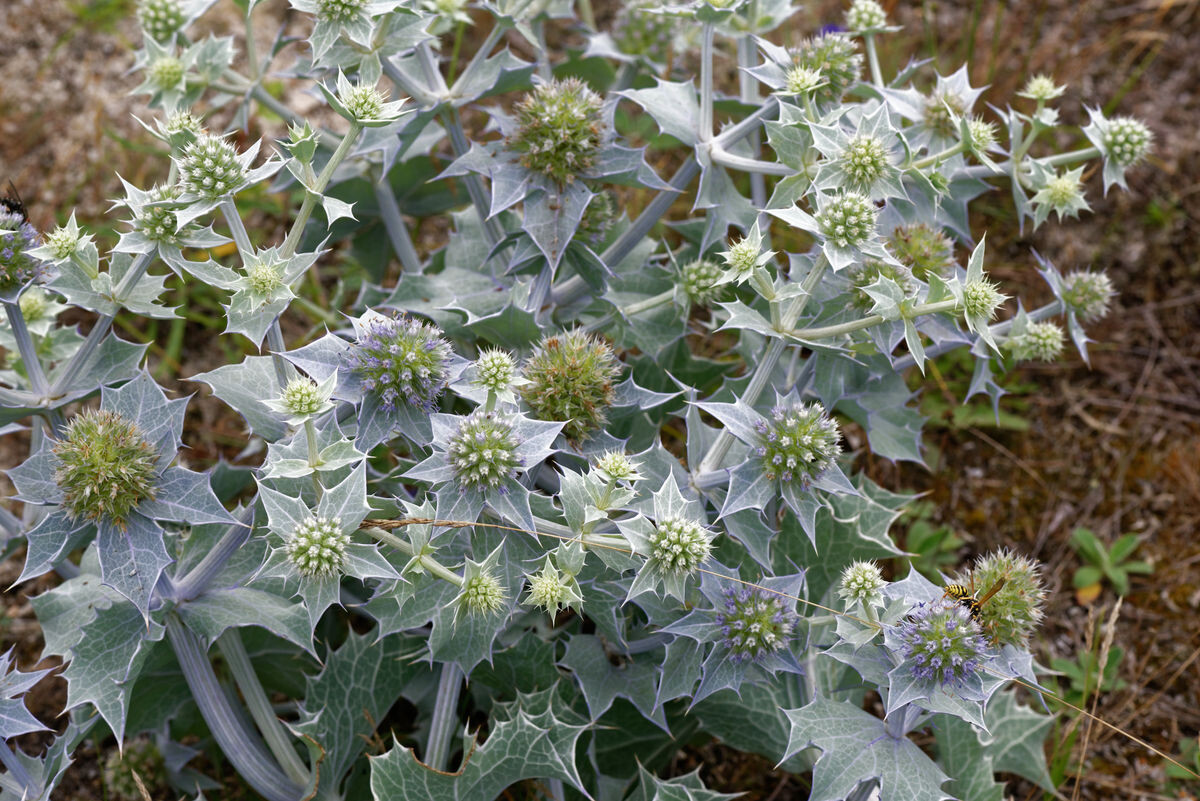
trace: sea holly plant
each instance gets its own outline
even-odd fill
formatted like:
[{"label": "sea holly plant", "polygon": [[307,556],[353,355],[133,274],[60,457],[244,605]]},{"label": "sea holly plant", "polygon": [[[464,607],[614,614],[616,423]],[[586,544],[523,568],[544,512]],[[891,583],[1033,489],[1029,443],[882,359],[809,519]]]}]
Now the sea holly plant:
[{"label": "sea holly plant", "polygon": [[[174,795],[202,799],[216,784],[190,762],[197,753],[268,801],[418,798],[488,801],[527,781],[555,799],[718,798],[696,775],[663,778],[681,744],[712,737],[810,777],[809,799],[995,799],[1004,773],[1054,791],[1040,746],[1051,719],[1017,703],[1017,690],[1044,692],[1034,650],[1044,591],[1036,560],[1004,549],[941,581],[885,581],[882,561],[902,556],[892,529],[912,497],[878,484],[864,463],[924,460],[920,370],[955,349],[975,365],[967,395],[1002,396],[1000,375],[1022,361],[1058,359],[1068,340],[1082,354],[1116,292],[1103,272],[1029,253],[1053,300],[1033,307],[991,276],[977,196],[1007,187],[1019,221],[1060,225],[1088,212],[1088,176],[1099,159],[1104,189],[1127,186],[1154,142],[1144,122],[1091,109],[1081,149],[1059,152],[1061,85],[1036,75],[1011,99],[970,83],[968,65],[941,76],[920,62],[885,76],[881,52],[897,29],[875,0],[854,0],[840,29],[781,46],[789,2],[625,3],[610,30],[599,29],[589,3],[493,3],[291,0],[298,27],[258,50],[268,11],[245,3],[246,36],[195,34],[207,0],[139,0],[140,42],[131,90],[149,99],[144,128],[167,149],[157,182],[124,182],[119,239],[111,244],[76,219],[39,233],[15,197],[0,208],[0,424],[28,431],[29,454],[7,472],[17,492],[0,507],[9,558],[23,558],[22,582],[51,574],[33,601],[48,655],[62,659],[70,722],[37,754],[13,740],[43,727],[20,703],[44,671],[17,672],[5,656],[1,799],[50,799],[82,737],[154,738]],[[180,291],[204,285],[211,331],[186,343],[211,370],[179,376],[115,332],[117,318],[176,319]],[[586,53],[557,52],[563,25],[586,30]],[[291,208],[280,225],[262,223],[264,192]],[[736,86],[716,65],[737,63]]]}]

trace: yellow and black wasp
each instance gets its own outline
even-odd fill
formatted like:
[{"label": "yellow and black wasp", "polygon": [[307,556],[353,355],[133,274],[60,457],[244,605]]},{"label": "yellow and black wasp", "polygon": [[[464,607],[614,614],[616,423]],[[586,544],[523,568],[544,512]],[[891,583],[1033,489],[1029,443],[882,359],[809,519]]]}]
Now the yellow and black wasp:
[{"label": "yellow and black wasp", "polygon": [[973,619],[978,623],[982,623],[980,612],[983,605],[1000,591],[1005,585],[1007,579],[1000,577],[982,596],[976,597],[973,589],[961,584],[949,584],[944,589],[944,597],[952,598],[966,608]]}]

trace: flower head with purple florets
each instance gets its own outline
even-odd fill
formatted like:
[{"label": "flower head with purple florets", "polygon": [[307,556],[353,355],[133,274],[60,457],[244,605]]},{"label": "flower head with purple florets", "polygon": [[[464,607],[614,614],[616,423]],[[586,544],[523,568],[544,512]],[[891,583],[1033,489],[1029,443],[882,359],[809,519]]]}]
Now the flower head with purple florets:
[{"label": "flower head with purple florets", "polygon": [[29,253],[40,244],[40,237],[37,231],[24,217],[20,212],[0,205],[0,292],[9,293],[13,290],[22,288],[30,281],[42,274],[43,268],[42,262]]},{"label": "flower head with purple florets", "polygon": [[736,663],[760,660],[764,655],[775,652],[785,647],[794,629],[796,617],[786,606],[782,598],[757,588],[743,587],[739,588],[727,587],[723,592],[724,599],[723,610],[715,617],[723,636],[722,644],[730,650],[730,660]]},{"label": "flower head with purple florets", "polygon": [[906,621],[900,625],[901,655],[911,666],[912,676],[918,680],[957,688],[980,672],[987,655],[987,643],[977,623],[973,620],[965,607],[953,599],[941,598],[917,604]]},{"label": "flower head with purple florets", "polygon": [[436,402],[450,378],[451,346],[441,335],[440,329],[415,319],[406,317],[393,318],[378,316],[365,322],[352,355],[352,370],[361,375],[364,391],[379,393],[383,410],[393,411],[399,401],[415,407],[431,413],[436,407]]}]

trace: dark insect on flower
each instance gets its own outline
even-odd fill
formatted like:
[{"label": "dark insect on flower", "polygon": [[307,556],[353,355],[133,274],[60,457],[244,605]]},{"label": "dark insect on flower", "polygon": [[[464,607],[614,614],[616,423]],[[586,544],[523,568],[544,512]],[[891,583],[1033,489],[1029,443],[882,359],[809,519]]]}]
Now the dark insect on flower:
[{"label": "dark insect on flower", "polygon": [[980,597],[976,597],[973,589],[961,584],[950,584],[945,587],[944,596],[955,600],[967,609],[973,619],[979,622],[981,609],[983,605],[1000,591],[1006,583],[1006,579],[1001,577]]},{"label": "dark insect on flower", "polygon": [[19,216],[22,222],[28,221],[27,209],[11,180],[8,183],[9,192],[0,197],[0,205],[7,213]]}]

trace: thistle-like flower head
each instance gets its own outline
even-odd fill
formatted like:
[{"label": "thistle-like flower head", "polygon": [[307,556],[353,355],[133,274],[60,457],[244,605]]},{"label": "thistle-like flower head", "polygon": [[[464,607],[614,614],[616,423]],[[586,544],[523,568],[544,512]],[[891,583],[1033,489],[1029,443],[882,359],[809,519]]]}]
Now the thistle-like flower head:
[{"label": "thistle-like flower head", "polygon": [[1153,141],[1153,135],[1147,126],[1135,117],[1119,116],[1108,120],[1108,124],[1102,138],[1104,155],[1123,167],[1128,167],[1142,160],[1148,152]]},{"label": "thistle-like flower head", "polygon": [[216,200],[240,188],[247,181],[247,172],[235,148],[222,138],[206,134],[199,137],[185,149],[180,160],[180,182],[185,192],[191,195],[208,200]]},{"label": "thistle-like flower head", "polygon": [[143,31],[157,41],[162,42],[170,40],[183,26],[186,18],[183,6],[180,0],[140,0],[137,10],[137,17]]},{"label": "thistle-like flower head", "polygon": [[63,495],[63,505],[72,519],[108,520],[122,527],[132,510],[143,501],[154,497],[158,475],[157,462],[159,454],[134,422],[115,412],[103,410],[88,410],[74,417],[67,425],[60,440],[52,447],[57,463],[54,478]]},{"label": "thistle-like flower head", "polygon": [[316,0],[319,19],[330,22],[347,22],[355,19],[368,4],[367,0]]},{"label": "thistle-like flower head", "polygon": [[174,212],[175,202],[180,194],[180,188],[175,184],[153,186],[146,194],[147,203],[134,209],[134,226],[148,241],[169,246],[177,246],[184,231],[178,230],[177,219]]},{"label": "thistle-like flower head", "polygon": [[481,352],[475,363],[475,376],[474,383],[491,393],[501,395],[510,390],[517,375],[517,364],[511,355],[505,351],[495,348],[490,348]]},{"label": "thistle-like flower head", "polygon": [[901,656],[911,667],[911,674],[916,679],[945,687],[958,687],[979,672],[987,656],[987,643],[978,625],[971,617],[967,609],[957,601],[947,598],[942,598],[917,604],[906,621],[900,625]]},{"label": "thistle-like flower head", "polygon": [[887,249],[900,263],[911,270],[914,277],[926,282],[930,275],[946,276],[955,262],[953,241],[940,230],[925,223],[897,226],[887,240]]},{"label": "thistle-like flower head", "polygon": [[1063,280],[1062,299],[1081,321],[1088,323],[1093,322],[1106,316],[1109,310],[1112,298],[1116,295],[1111,279],[1103,272],[1075,271],[1068,274]]},{"label": "thistle-like flower head", "polygon": [[847,90],[858,80],[862,70],[863,57],[852,37],[839,33],[827,33],[804,41],[791,51],[794,65],[819,74],[825,83],[815,91],[815,99],[821,103],[835,102],[840,100]]},{"label": "thistle-like flower head", "polygon": [[102,769],[102,780],[109,797],[117,801],[142,801],[146,797],[139,787],[139,781],[134,779],[135,772],[141,785],[151,792],[169,793],[167,768],[164,757],[153,741],[147,738],[139,738],[125,743],[123,749],[110,751]]},{"label": "thistle-like flower head", "polygon": [[1040,188],[1032,197],[1035,225],[1039,225],[1046,220],[1051,212],[1055,213],[1060,220],[1070,217],[1077,217],[1080,211],[1085,211],[1090,209],[1086,201],[1082,185],[1083,166],[1079,168],[1061,173],[1044,172],[1041,176]]},{"label": "thistle-like flower head", "polygon": [[1010,644],[1020,648],[1025,647],[1029,637],[1037,628],[1043,616],[1042,605],[1045,597],[1040,564],[1004,548],[979,558],[971,570],[956,576],[954,582],[974,587],[977,595],[985,593],[1003,580],[1001,588],[978,608],[978,617],[982,630],[1000,644]]},{"label": "thistle-like flower head", "polygon": [[609,345],[602,339],[577,328],[562,334],[547,336],[538,345],[522,370],[526,382],[520,389],[522,397],[539,419],[565,422],[564,433],[573,440],[582,440],[607,422],[607,410],[613,405],[615,394],[613,383],[620,371],[620,364]]},{"label": "thistle-like flower head", "polygon": [[1051,362],[1057,359],[1062,353],[1065,336],[1062,328],[1056,323],[1049,321],[1029,323],[1021,333],[1014,333],[1005,344],[1019,361],[1037,360]]},{"label": "thistle-like flower head", "polygon": [[502,490],[505,482],[514,478],[522,462],[516,451],[519,444],[514,434],[512,426],[504,417],[493,412],[477,411],[463,420],[448,446],[447,451],[451,466],[459,483],[465,487],[484,490],[498,487]]},{"label": "thistle-like flower head", "polygon": [[350,542],[350,535],[343,531],[340,519],[311,516],[297,525],[286,539],[285,546],[288,557],[295,568],[303,577],[322,579],[340,575],[345,561],[346,549]]},{"label": "thistle-like flower head", "polygon": [[432,411],[449,378],[451,349],[439,328],[410,317],[392,318],[376,315],[367,320],[360,328],[357,346],[351,352],[352,370],[362,377],[364,391],[379,393],[384,410],[393,410],[398,401],[426,411]]},{"label": "thistle-like flower head", "polygon": [[724,271],[717,263],[707,259],[695,259],[684,264],[679,268],[678,283],[679,289],[689,303],[704,306],[719,296],[722,290]]},{"label": "thistle-like flower head", "polygon": [[454,619],[456,623],[460,616],[491,615],[497,614],[505,608],[508,600],[507,590],[497,574],[498,564],[502,546],[498,546],[481,563],[467,558],[465,563],[460,591],[454,601],[455,611]]},{"label": "thistle-like flower head", "polygon": [[621,482],[634,482],[639,480],[643,477],[637,472],[639,466],[623,452],[613,450],[605,453],[595,462],[594,471],[605,481],[610,483]]},{"label": "thistle-like flower head", "polygon": [[722,644],[731,651],[730,658],[732,662],[757,661],[769,654],[785,648],[794,630],[796,617],[778,594],[765,592],[758,588],[743,587],[739,588],[728,587],[723,591],[724,601],[722,612],[718,613],[716,621],[721,628]]},{"label": "thistle-like flower head", "polygon": [[40,245],[40,237],[34,227],[22,215],[0,207],[0,294],[12,295],[31,281],[41,276],[44,271],[43,263],[31,253]]},{"label": "thistle-like flower head", "polygon": [[569,184],[593,165],[596,155],[608,134],[603,116],[601,98],[577,77],[543,83],[535,88],[515,107],[517,127],[508,140],[509,147],[520,155],[520,161],[526,168],[549,177],[561,185]]},{"label": "thistle-like flower head", "polygon": [[678,24],[677,19],[667,15],[652,13],[652,9],[661,7],[653,0],[632,0],[623,4],[613,24],[611,36],[619,51],[630,56],[639,57],[654,63],[661,64],[666,62]]},{"label": "thistle-like flower head", "polygon": [[838,591],[838,595],[846,601],[848,606],[858,604],[865,607],[881,603],[882,599],[881,591],[887,582],[883,578],[879,568],[873,561],[855,561],[843,570]]},{"label": "thistle-like flower head", "polygon": [[329,377],[319,383],[305,376],[298,376],[288,381],[281,391],[278,397],[260,401],[273,411],[284,416],[290,425],[298,425],[333,408],[331,400],[336,381],[336,373],[331,373]]},{"label": "thistle-like flower head", "polygon": [[858,248],[865,244],[874,236],[877,216],[877,208],[867,197],[855,192],[847,192],[831,197],[822,205],[816,216],[821,233],[838,249],[847,249]]},{"label": "thistle-like flower head", "polygon": [[876,0],[853,0],[846,14],[846,26],[848,30],[860,33],[870,33],[884,30],[887,26],[887,19],[886,12]]},{"label": "thistle-like flower head", "polygon": [[562,607],[578,608],[582,603],[582,599],[577,582],[574,577],[563,572],[555,564],[552,556],[548,553],[544,558],[541,570],[535,573],[526,574],[528,585],[528,592],[524,604],[542,608],[552,615],[556,614]]},{"label": "thistle-like flower head", "polygon": [[907,267],[882,261],[877,259],[865,259],[861,266],[849,268],[852,294],[851,301],[854,307],[868,313],[876,306],[876,299],[866,290],[882,278],[885,278],[895,283],[905,297],[911,296],[916,288],[912,273]]},{"label": "thistle-like flower head", "polygon": [[777,406],[772,411],[770,420],[757,420],[755,426],[761,441],[755,450],[767,479],[805,485],[832,465],[840,452],[840,432],[836,422],[829,417],[820,403],[792,404]]},{"label": "thistle-like flower head", "polygon": [[669,575],[684,576],[691,574],[706,561],[711,551],[712,533],[698,522],[679,516],[670,516],[657,521],[648,539],[650,547],[649,560],[658,572]]},{"label": "thistle-like flower head", "polygon": [[1029,78],[1022,89],[1018,94],[1023,97],[1029,98],[1043,104],[1062,95],[1066,89],[1066,85],[1057,85],[1051,76],[1044,74],[1038,74]]}]

